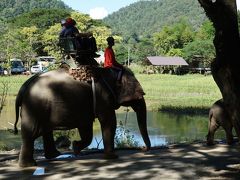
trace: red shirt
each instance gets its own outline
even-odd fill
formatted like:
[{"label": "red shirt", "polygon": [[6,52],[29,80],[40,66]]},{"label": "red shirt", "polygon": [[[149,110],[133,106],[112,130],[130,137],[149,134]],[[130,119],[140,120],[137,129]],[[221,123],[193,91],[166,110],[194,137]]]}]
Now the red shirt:
[{"label": "red shirt", "polygon": [[121,67],[121,65],[116,61],[114,52],[112,48],[109,47],[105,49],[104,58],[105,56],[104,66],[105,68],[116,67]]}]

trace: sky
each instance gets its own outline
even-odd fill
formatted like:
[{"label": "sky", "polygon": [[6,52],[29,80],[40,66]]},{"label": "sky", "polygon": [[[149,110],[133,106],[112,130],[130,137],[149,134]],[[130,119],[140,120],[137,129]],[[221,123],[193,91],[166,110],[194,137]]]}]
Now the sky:
[{"label": "sky", "polygon": [[62,0],[62,1],[73,9],[81,12],[86,14],[90,14],[90,16],[94,19],[101,19],[114,12],[118,10],[123,7],[127,6],[133,3],[139,1],[137,0]]},{"label": "sky", "polygon": [[[114,12],[118,10],[123,7],[127,6],[135,2],[140,1],[138,0],[62,0],[63,2],[73,9],[79,11],[83,13],[88,14],[94,19],[101,19]],[[240,8],[240,0],[237,0],[237,4],[239,10]]]}]

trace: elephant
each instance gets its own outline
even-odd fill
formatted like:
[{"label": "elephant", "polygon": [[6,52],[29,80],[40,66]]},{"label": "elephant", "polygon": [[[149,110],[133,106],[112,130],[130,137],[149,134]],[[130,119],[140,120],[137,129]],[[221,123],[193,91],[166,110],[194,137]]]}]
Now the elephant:
[{"label": "elephant", "polygon": [[227,111],[224,103],[223,99],[219,99],[219,100],[215,102],[212,106],[209,111],[209,121],[208,128],[207,141],[207,145],[213,145],[214,143],[214,135],[217,129],[221,126],[222,126],[226,134],[227,143],[230,145],[233,144],[233,136],[232,131],[233,127],[232,122],[230,116]]},{"label": "elephant", "polygon": [[19,167],[35,166],[36,162],[33,157],[34,149],[34,140],[42,135],[43,140],[44,154],[47,160],[57,157],[60,153],[54,145],[53,130],[65,130],[77,128],[82,140],[72,142],[74,154],[79,154],[81,150],[90,145],[93,137],[93,124],[95,117],[99,120],[103,137],[104,155],[105,159],[111,159],[119,157],[114,153],[114,139],[116,128],[116,117],[115,110],[122,106],[130,106],[136,112],[139,129],[145,145],[142,150],[149,151],[151,144],[147,130],[146,113],[146,106],[143,89],[131,70],[125,67],[123,70],[121,81],[117,82],[111,69],[98,67],[84,66],[94,70],[95,74],[91,81],[88,80],[84,81],[80,80],[65,68],[61,68],[33,76],[26,81],[20,89],[16,98],[15,106],[16,112],[15,131],[17,134],[17,125],[20,112],[21,120],[21,128],[22,144],[19,156]]}]

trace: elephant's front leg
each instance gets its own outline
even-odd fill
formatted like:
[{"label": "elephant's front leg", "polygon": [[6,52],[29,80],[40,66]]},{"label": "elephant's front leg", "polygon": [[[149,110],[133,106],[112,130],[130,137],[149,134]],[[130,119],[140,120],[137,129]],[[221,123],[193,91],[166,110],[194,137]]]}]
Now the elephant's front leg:
[{"label": "elephant's front leg", "polygon": [[73,141],[72,146],[75,156],[76,155],[80,154],[81,150],[82,150],[90,145],[92,141],[93,135],[93,120],[86,120],[87,124],[85,122],[85,126],[84,126],[80,128],[78,128],[79,134],[81,138],[81,140],[79,141]]},{"label": "elephant's front leg", "polygon": [[116,115],[114,110],[111,110],[105,114],[103,114],[99,116],[99,120],[101,125],[102,135],[103,136],[104,152],[105,155],[103,156],[107,159],[114,159],[119,157],[114,153],[114,140],[116,129]]},{"label": "elephant's front leg", "polygon": [[47,131],[49,132],[45,132],[43,135],[43,141],[45,156],[47,159],[51,159],[56,157],[60,155],[61,153],[56,149],[53,136],[53,131]]},{"label": "elephant's front leg", "polygon": [[231,121],[230,118],[224,118],[222,121],[222,126],[225,131],[226,135],[227,143],[230,145],[232,145],[234,141],[233,139],[233,135],[232,132],[233,126]]}]

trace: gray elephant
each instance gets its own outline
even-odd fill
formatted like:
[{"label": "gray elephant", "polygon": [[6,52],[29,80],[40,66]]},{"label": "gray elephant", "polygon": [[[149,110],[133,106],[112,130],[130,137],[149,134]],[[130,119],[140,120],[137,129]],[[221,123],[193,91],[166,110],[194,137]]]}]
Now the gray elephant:
[{"label": "gray elephant", "polygon": [[233,143],[233,136],[232,131],[233,127],[230,116],[229,115],[226,109],[223,99],[220,99],[213,104],[209,111],[209,121],[207,139],[207,145],[213,145],[214,143],[214,135],[217,129],[221,126],[222,126],[226,134],[227,143],[229,144],[229,145]]},{"label": "gray elephant", "polygon": [[91,83],[79,80],[71,73],[63,69],[56,70],[33,76],[22,85],[16,99],[16,115],[15,130],[17,133],[17,124],[20,109],[22,144],[19,159],[19,164],[21,167],[34,166],[37,162],[33,159],[34,147],[34,140],[42,135],[45,155],[47,159],[56,158],[60,153],[54,145],[53,130],[60,129],[69,129],[78,128],[81,140],[73,142],[73,149],[75,154],[77,154],[91,143],[93,136],[93,122],[96,116],[100,123],[102,132],[104,148],[104,154],[105,158],[117,158],[114,152],[114,139],[116,127],[116,119],[115,110],[121,106],[131,106],[136,113],[139,127],[141,134],[146,146],[143,150],[149,150],[151,145],[147,130],[146,115],[146,105],[143,97],[144,93],[141,86],[133,74],[129,69],[125,68],[123,73],[120,87],[116,86],[116,81],[110,69],[102,68],[96,68],[94,77],[95,81]]}]

